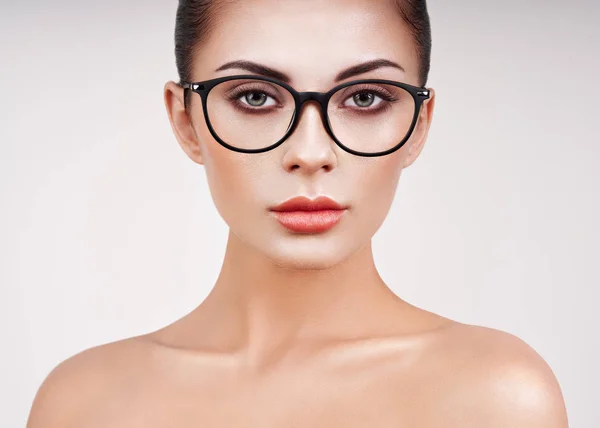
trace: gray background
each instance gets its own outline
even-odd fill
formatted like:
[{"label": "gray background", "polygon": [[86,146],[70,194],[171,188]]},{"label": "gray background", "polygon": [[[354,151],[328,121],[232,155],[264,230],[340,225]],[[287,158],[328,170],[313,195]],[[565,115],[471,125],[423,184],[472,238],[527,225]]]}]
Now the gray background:
[{"label": "gray background", "polygon": [[[115,1],[90,2],[64,1],[0,3],[0,197],[0,337],[0,427],[23,427],[36,389],[51,369],[61,361],[85,348],[157,329],[190,311],[206,296],[220,269],[227,229],[211,202],[202,168],[186,158],[173,137],[162,100],[163,82],[176,78],[173,51],[175,1]],[[598,298],[600,143],[599,73],[600,3],[593,1],[533,1],[429,0],[433,31],[433,61],[429,85],[437,90],[436,110],[429,140],[416,163],[404,172],[388,218],[374,239],[375,258],[382,275],[396,293],[416,305],[460,321],[502,329],[522,337],[548,361],[563,388],[572,427],[599,427],[600,393]]]}]

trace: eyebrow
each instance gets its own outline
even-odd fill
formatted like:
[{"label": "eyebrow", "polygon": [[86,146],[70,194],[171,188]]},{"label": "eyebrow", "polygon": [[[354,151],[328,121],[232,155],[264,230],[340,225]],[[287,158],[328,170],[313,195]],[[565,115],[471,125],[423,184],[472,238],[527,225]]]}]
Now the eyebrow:
[{"label": "eyebrow", "polygon": [[[233,68],[243,69],[266,77],[270,77],[284,82],[289,84],[291,80],[290,76],[280,71],[262,64],[246,60],[238,60],[225,63],[214,71],[220,71]],[[393,67],[405,71],[401,65],[395,62],[381,58],[354,65],[338,73],[333,81],[336,83],[351,77],[365,73],[383,67]]]}]

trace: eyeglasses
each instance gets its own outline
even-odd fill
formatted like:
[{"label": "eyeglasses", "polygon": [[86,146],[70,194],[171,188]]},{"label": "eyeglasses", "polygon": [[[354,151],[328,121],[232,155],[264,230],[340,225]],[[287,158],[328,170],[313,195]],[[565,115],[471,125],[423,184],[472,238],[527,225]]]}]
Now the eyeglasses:
[{"label": "eyeglasses", "polygon": [[180,86],[198,93],[201,97],[205,120],[212,135],[221,145],[233,151],[245,153],[259,153],[271,150],[283,143],[294,131],[298,123],[301,109],[305,102],[313,100],[319,103],[321,110],[321,117],[326,131],[339,147],[353,155],[370,157],[387,155],[401,148],[414,130],[422,102],[430,97],[430,91],[425,88],[390,80],[372,79],[350,81],[337,86],[326,92],[299,92],[284,82],[272,78],[253,75],[235,75],[197,82],[181,82]]}]

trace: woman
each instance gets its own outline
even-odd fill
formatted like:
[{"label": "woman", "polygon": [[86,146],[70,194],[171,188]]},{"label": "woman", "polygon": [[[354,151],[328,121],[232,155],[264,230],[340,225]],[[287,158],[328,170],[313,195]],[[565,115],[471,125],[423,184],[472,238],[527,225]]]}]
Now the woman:
[{"label": "woman", "polygon": [[168,82],[164,89],[165,104],[176,139],[190,159],[205,168],[214,204],[230,229],[222,270],[209,296],[193,312],[159,331],[90,349],[67,360],[54,369],[38,391],[29,419],[28,428],[65,427],[301,427],[568,427],[561,391],[548,365],[526,343],[505,332],[459,323],[410,305],[391,291],[375,269],[370,240],[387,216],[402,170],[413,163],[423,148],[433,116],[435,92],[426,86],[431,46],[429,20],[424,0],[232,1],[181,0],[177,14],[176,52],[180,83]]}]

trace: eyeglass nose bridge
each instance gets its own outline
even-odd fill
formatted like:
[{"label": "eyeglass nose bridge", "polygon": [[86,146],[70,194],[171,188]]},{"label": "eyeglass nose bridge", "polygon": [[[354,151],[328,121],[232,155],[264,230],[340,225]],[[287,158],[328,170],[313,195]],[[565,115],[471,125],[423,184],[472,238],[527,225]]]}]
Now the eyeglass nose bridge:
[{"label": "eyeglass nose bridge", "polygon": [[296,98],[296,105],[298,111],[300,111],[305,103],[309,101],[316,101],[321,107],[322,112],[326,113],[327,106],[328,102],[328,97],[329,99],[328,93],[324,93],[312,91],[306,92],[298,92]]},{"label": "eyeglass nose bridge", "polygon": [[311,91],[305,92],[296,92],[294,95],[296,106],[293,119],[288,133],[288,137],[294,132],[299,122],[301,112],[305,103],[311,101],[317,102],[320,106],[320,113],[323,126],[330,137],[335,141],[335,138],[328,122],[327,110],[329,99],[329,93],[326,93]]}]

